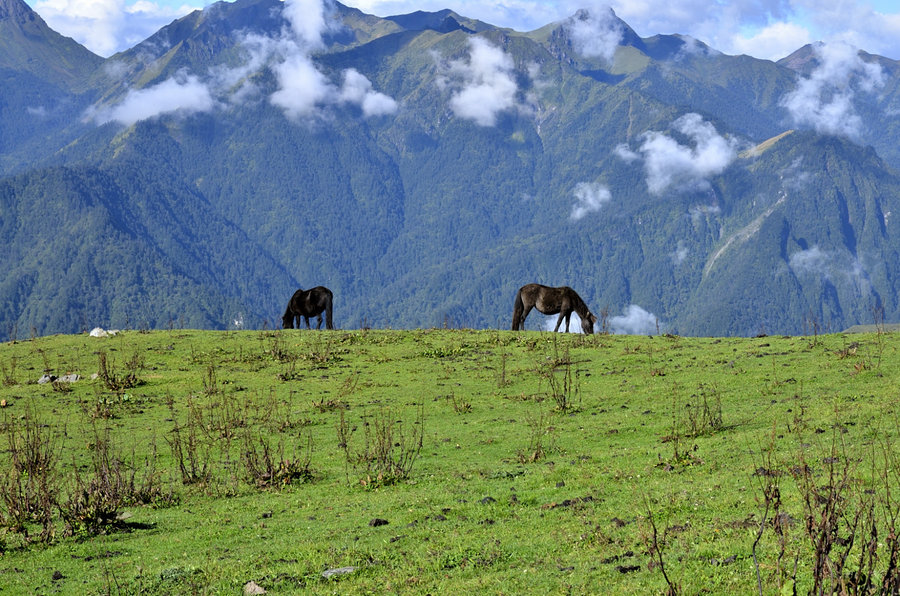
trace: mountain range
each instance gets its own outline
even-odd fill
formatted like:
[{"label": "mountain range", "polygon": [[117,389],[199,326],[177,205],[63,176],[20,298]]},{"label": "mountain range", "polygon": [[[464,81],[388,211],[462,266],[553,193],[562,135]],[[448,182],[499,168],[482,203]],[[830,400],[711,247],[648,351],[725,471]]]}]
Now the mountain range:
[{"label": "mountain range", "polygon": [[[329,1],[314,15],[287,0],[222,1],[175,21],[129,50],[104,59],[51,29],[21,0],[0,0],[0,325],[0,339],[110,327],[260,328],[277,324],[294,289],[326,284],[335,294],[335,323],[342,328],[455,326],[509,328],[517,287],[530,282],[572,286],[613,332],[742,335],[839,330],[855,324],[900,320],[900,142],[900,63],[841,44],[810,44],[777,62],[724,54],[690,37],[664,34],[642,39],[610,10],[580,12],[530,33],[501,28],[444,10],[381,18]],[[530,316],[529,329],[545,324],[539,315]]]}]

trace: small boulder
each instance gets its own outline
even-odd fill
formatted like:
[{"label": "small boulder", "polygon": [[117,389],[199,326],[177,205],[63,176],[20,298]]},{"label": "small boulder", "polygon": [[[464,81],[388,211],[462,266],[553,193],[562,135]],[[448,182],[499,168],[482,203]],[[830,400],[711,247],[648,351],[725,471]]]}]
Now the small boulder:
[{"label": "small boulder", "polygon": [[106,330],[100,327],[96,327],[90,331],[89,335],[92,337],[96,337],[100,338],[105,337],[111,337],[117,335],[119,331],[117,330]]},{"label": "small boulder", "polygon": [[321,574],[323,578],[327,579],[336,576],[340,576],[349,574],[355,571],[357,568],[350,566],[346,567],[330,569],[325,571]]},{"label": "small boulder", "polygon": [[243,588],[243,592],[246,596],[259,595],[266,594],[266,590],[251,580],[246,583]]}]

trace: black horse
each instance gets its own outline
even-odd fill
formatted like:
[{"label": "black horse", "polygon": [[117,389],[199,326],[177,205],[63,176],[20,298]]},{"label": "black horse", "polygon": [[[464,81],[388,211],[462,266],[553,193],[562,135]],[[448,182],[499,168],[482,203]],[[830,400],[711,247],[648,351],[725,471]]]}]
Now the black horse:
[{"label": "black horse", "polygon": [[283,325],[285,329],[293,327],[296,320],[296,328],[300,329],[300,317],[304,318],[308,329],[310,328],[309,317],[316,316],[318,320],[317,329],[321,328],[323,311],[325,315],[326,329],[333,329],[332,312],[333,294],[329,289],[323,286],[318,286],[308,290],[298,289],[290,299],[283,317]]},{"label": "black horse", "polygon": [[559,287],[550,287],[532,283],[521,287],[516,295],[511,330],[524,330],[524,322],[533,307],[540,312],[548,315],[559,314],[554,331],[558,331],[564,318],[566,324],[565,331],[568,332],[571,313],[575,311],[581,319],[582,329],[585,334],[592,334],[598,318],[591,313],[586,304],[574,290],[567,286]]}]

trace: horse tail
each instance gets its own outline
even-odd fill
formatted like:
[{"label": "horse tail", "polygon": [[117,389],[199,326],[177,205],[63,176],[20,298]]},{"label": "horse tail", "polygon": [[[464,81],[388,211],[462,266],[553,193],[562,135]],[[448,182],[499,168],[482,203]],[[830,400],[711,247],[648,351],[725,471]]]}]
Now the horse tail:
[{"label": "horse tail", "polygon": [[333,324],[332,314],[333,298],[333,294],[329,291],[326,295],[326,306],[325,310],[326,324],[326,329],[334,329]]},{"label": "horse tail", "polygon": [[515,298],[511,329],[515,331],[518,330],[522,322],[522,316],[524,312],[524,303],[522,297],[522,290],[520,289],[517,293]]}]

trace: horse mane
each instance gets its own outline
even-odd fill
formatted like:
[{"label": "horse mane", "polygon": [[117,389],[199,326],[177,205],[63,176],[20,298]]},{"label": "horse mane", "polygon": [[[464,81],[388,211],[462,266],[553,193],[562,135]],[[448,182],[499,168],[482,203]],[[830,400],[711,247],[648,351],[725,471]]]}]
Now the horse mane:
[{"label": "horse mane", "polygon": [[573,308],[582,319],[586,319],[590,312],[590,311],[584,300],[572,289],[570,299],[572,302]]}]

